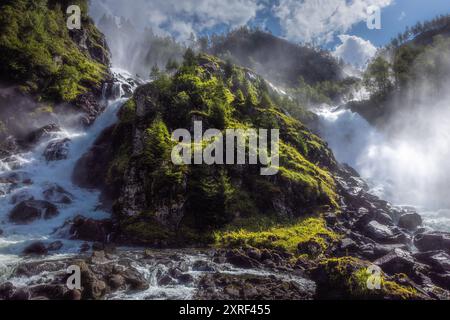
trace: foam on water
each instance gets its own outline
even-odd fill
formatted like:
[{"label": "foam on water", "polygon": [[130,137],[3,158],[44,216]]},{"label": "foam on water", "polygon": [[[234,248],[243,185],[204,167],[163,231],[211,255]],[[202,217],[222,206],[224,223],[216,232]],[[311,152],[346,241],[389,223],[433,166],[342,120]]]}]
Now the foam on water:
[{"label": "foam on water", "polygon": [[435,171],[444,169],[439,164],[440,159],[433,153],[426,152],[422,146],[407,139],[396,139],[388,138],[358,114],[348,109],[328,106],[324,105],[314,110],[320,120],[319,130],[322,137],[326,140],[333,151],[338,161],[348,164],[356,169],[369,184],[372,193],[397,205],[409,205],[415,207],[422,215],[425,225],[439,230],[450,231],[450,212],[447,207],[448,199],[442,199],[442,195],[428,191],[430,186],[435,188],[440,174]]},{"label": "foam on water", "polygon": [[[80,241],[72,241],[65,239],[58,239],[59,235],[54,233],[55,229],[59,228],[68,220],[80,214],[84,216],[99,219],[109,217],[108,213],[99,209],[99,191],[82,189],[72,183],[72,174],[77,161],[90,147],[101,132],[116,121],[116,113],[125,100],[119,96],[116,100],[108,102],[106,110],[100,115],[92,126],[88,129],[80,128],[62,127],[60,131],[45,136],[34,149],[24,154],[16,155],[13,166],[3,160],[0,164],[0,174],[21,173],[31,180],[33,184],[16,186],[5,184],[0,184],[5,190],[13,187],[13,191],[0,196],[0,228],[4,231],[0,238],[0,267],[20,260],[20,254],[26,245],[37,240],[47,242],[58,240],[63,242],[63,249],[58,253],[74,253],[78,251],[80,245]],[[9,222],[8,215],[14,206],[11,201],[13,196],[23,192],[30,194],[37,200],[43,199],[43,192],[51,183],[60,186],[73,195],[73,202],[69,204],[58,204],[59,215],[49,220],[37,220],[27,225],[17,225]],[[66,138],[70,139],[68,158],[64,160],[47,162],[43,153],[49,143]]]}]

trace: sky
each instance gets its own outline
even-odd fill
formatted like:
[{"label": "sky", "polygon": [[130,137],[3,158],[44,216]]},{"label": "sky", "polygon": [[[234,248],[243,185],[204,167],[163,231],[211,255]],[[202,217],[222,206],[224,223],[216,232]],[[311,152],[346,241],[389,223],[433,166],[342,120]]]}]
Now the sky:
[{"label": "sky", "polygon": [[[374,55],[378,47],[385,45],[396,35],[417,22],[431,19],[437,15],[450,13],[450,0],[226,0],[91,0],[90,13],[97,20],[104,14],[127,17],[139,30],[150,26],[154,32],[163,35],[170,35],[181,41],[188,39],[193,32],[197,36],[224,32],[244,25],[258,27],[295,43],[310,42],[333,51],[335,55],[358,67],[362,67],[368,59]],[[377,6],[381,13],[381,29],[368,29],[367,24],[367,9],[371,6]]]}]

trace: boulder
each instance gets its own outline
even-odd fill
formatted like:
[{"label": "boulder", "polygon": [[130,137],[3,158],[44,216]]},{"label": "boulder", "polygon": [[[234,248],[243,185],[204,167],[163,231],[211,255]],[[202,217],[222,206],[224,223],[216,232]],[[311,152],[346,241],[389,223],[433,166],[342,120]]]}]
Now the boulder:
[{"label": "boulder", "polygon": [[55,241],[51,243],[47,246],[47,250],[50,251],[56,251],[60,250],[63,246],[63,243],[60,241]]},{"label": "boulder", "polygon": [[450,255],[443,251],[429,251],[427,252],[415,253],[414,257],[421,262],[432,267],[435,271],[441,273],[446,272],[450,272]]},{"label": "boulder", "polygon": [[54,203],[69,204],[72,202],[73,197],[70,193],[60,186],[56,184],[49,184],[43,192],[44,199],[46,200]]},{"label": "boulder", "polygon": [[404,214],[399,218],[398,225],[398,226],[407,230],[411,231],[415,231],[418,227],[422,225],[422,220],[421,216],[417,213],[415,212],[412,212]]},{"label": "boulder", "polygon": [[21,146],[27,148],[32,146],[37,143],[40,139],[53,133],[61,131],[60,127],[58,125],[54,124],[49,124],[33,131],[27,135],[24,139],[20,141]]},{"label": "boulder", "polygon": [[385,240],[394,236],[392,229],[385,225],[383,225],[378,222],[374,220],[368,223],[366,227],[366,231],[368,236],[375,240]]},{"label": "boulder", "polygon": [[439,250],[443,250],[450,254],[450,233],[435,231],[431,231],[433,232],[429,232],[418,234],[414,237],[414,244],[418,250],[423,252],[428,251]]},{"label": "boulder", "polygon": [[413,270],[415,263],[414,259],[408,251],[397,248],[388,254],[374,261],[374,264],[380,266],[383,271],[391,275],[399,273],[410,274]]},{"label": "boulder", "polygon": [[49,143],[44,151],[43,155],[48,162],[53,161],[55,161],[67,159],[69,153],[69,149],[71,140],[67,138],[58,140]]},{"label": "boulder", "polygon": [[193,263],[192,268],[195,271],[211,272],[215,271],[215,269],[209,262],[201,260],[198,260]]},{"label": "boulder", "polygon": [[28,255],[46,255],[48,252],[48,250],[45,244],[39,241],[37,242],[35,242],[29,245],[23,250],[23,254]]},{"label": "boulder", "polygon": [[26,201],[21,202],[13,208],[9,215],[9,220],[16,224],[28,224],[38,219],[50,219],[54,217],[59,214],[57,207],[51,203],[47,201],[37,200],[30,200]]},{"label": "boulder", "polygon": [[227,258],[227,262],[239,268],[243,268],[248,269],[257,267],[259,265],[258,261],[255,260],[247,256],[238,250],[234,250],[227,252],[226,257]]},{"label": "boulder", "polygon": [[19,202],[25,201],[34,200],[34,196],[31,194],[26,190],[20,190],[12,195],[11,199],[11,203],[14,204],[21,203]]},{"label": "boulder", "polygon": [[72,225],[70,229],[70,232],[72,239],[88,241],[97,242],[107,242],[108,238],[112,228],[112,222],[109,220],[99,220],[89,219],[82,216],[78,216],[72,221]]},{"label": "boulder", "polygon": [[126,288],[125,287],[125,278],[122,276],[118,274],[114,274],[109,277],[108,282],[109,286],[114,290],[118,290]]}]

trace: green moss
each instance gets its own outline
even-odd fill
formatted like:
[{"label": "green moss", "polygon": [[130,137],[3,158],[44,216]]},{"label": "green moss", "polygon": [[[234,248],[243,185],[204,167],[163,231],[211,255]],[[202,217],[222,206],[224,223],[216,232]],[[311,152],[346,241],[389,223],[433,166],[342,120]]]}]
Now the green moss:
[{"label": "green moss", "polygon": [[332,258],[324,260],[320,263],[318,269],[321,270],[320,276],[319,293],[323,297],[334,297],[335,294],[340,296],[341,299],[419,299],[420,297],[415,289],[408,286],[405,286],[391,280],[387,280],[384,274],[380,274],[380,289],[369,289],[368,284],[369,278],[371,274],[368,270],[369,263],[353,257],[343,257],[339,258]]},{"label": "green moss", "polygon": [[[33,93],[39,93],[46,99],[70,101],[76,98],[79,94],[87,92],[89,86],[98,87],[106,73],[106,66],[92,59],[89,54],[80,50],[70,37],[68,29],[64,27],[66,23],[64,13],[60,5],[50,6],[46,0],[37,0],[33,1],[17,0],[3,5],[0,9],[0,70],[3,78],[14,81],[21,85],[24,90]],[[87,26],[90,22],[84,21],[83,25]]]},{"label": "green moss", "polygon": [[327,228],[324,219],[313,217],[287,221],[279,220],[265,216],[254,216],[250,218],[240,219],[236,221],[230,226],[222,230],[215,233],[216,246],[234,247],[249,246],[260,248],[281,248],[287,252],[295,254],[297,253],[298,244],[304,242],[313,241],[317,243],[325,250],[329,244],[328,239],[337,240],[339,236]]},{"label": "green moss", "polygon": [[135,119],[136,113],[136,104],[135,100],[132,98],[128,100],[127,101],[121,108],[118,117],[119,115],[119,120],[123,122],[131,122]]}]

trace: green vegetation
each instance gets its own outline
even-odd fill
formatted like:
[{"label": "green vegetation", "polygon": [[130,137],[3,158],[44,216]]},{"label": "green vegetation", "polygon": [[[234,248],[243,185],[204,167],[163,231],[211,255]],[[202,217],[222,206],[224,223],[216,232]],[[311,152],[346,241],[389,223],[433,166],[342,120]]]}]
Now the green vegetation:
[{"label": "green vegetation", "polygon": [[[338,207],[335,183],[330,171],[336,164],[331,152],[322,140],[313,134],[299,121],[283,113],[277,103],[283,100],[270,93],[264,79],[248,77],[247,70],[204,54],[196,55],[190,50],[186,50],[184,61],[171,76],[161,71],[153,82],[137,89],[132,99],[123,106],[119,114],[120,122],[117,127],[138,126],[145,129],[142,136],[143,151],[126,157],[126,147],[133,138],[129,137],[115,143],[118,151],[109,165],[117,171],[124,172],[119,180],[114,180],[115,184],[121,185],[126,182],[127,173],[131,168],[142,177],[140,193],[134,197],[144,200],[139,205],[141,212],[131,218],[123,215],[123,208],[127,208],[127,203],[117,202],[115,211],[125,234],[136,232],[141,242],[152,243],[162,234],[153,231],[159,228],[174,237],[164,240],[171,243],[197,241],[214,242],[213,232],[234,223],[238,217],[244,219],[257,215],[263,217],[285,217],[286,230],[281,227],[270,230],[280,236],[278,244],[291,251],[300,241],[313,238],[323,245],[319,232],[332,237],[326,229],[322,220],[298,220],[306,214],[314,213],[330,207]],[[177,128],[192,128],[193,120],[202,120],[204,130],[215,128],[221,130],[228,128],[263,128],[280,130],[280,173],[274,177],[260,176],[259,165],[208,165],[176,166],[169,160],[174,143],[170,138],[170,133]],[[138,118],[135,111],[137,107],[145,113]]]},{"label": "green vegetation", "polygon": [[413,288],[401,285],[396,282],[391,280],[387,280],[385,275],[381,274],[380,285],[380,289],[369,289],[367,284],[371,273],[367,270],[368,263],[353,257],[342,257],[340,258],[332,258],[323,260],[319,265],[316,272],[322,277],[319,280],[319,294],[324,298],[357,299],[378,299],[382,298],[397,299],[415,299],[419,298],[417,291]]},{"label": "green vegetation", "polygon": [[216,245],[222,247],[251,247],[262,248],[279,249],[293,254],[297,254],[298,243],[315,242],[325,251],[332,241],[338,240],[339,236],[327,228],[324,220],[318,217],[311,217],[289,220],[265,216],[259,216],[257,215],[249,218],[238,219],[231,225],[222,230],[215,232],[214,236]]},{"label": "green vegetation", "polygon": [[[0,73],[3,80],[9,80],[21,85],[23,90],[38,95],[42,98],[57,101],[73,101],[79,94],[87,92],[91,87],[98,87],[105,76],[107,66],[91,58],[88,53],[81,50],[73,40],[68,30],[65,26],[66,22],[64,8],[59,2],[42,0],[16,0],[3,2],[0,8]],[[82,25],[87,29],[85,31],[93,45],[102,47],[97,42],[101,36],[85,15]],[[85,8],[87,5],[86,1],[71,1],[71,4],[78,4]]]}]

